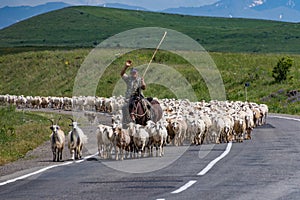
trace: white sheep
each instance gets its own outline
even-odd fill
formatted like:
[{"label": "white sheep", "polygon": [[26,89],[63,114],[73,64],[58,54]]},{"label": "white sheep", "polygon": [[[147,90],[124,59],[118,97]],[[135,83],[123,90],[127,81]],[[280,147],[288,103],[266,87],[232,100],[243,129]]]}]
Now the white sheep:
[{"label": "white sheep", "polygon": [[121,160],[123,160],[125,155],[124,156],[124,151],[129,152],[131,151],[130,146],[131,139],[127,130],[128,129],[122,129],[121,125],[120,125],[116,127],[115,132],[116,137],[115,140],[116,149],[115,154],[115,159],[118,160],[119,160],[119,154],[120,152]]},{"label": "white sheep", "polygon": [[169,141],[170,143],[170,140],[174,139],[173,143],[174,143],[175,146],[183,145],[184,140],[187,132],[187,124],[184,119],[180,118],[177,118],[169,120],[168,119],[169,123],[167,128],[168,132]]},{"label": "white sheep", "polygon": [[167,141],[168,133],[167,128],[166,130],[167,122],[163,119],[162,119],[155,123],[152,121],[151,120],[147,121],[147,125],[145,127],[146,130],[149,134],[149,141],[150,155],[153,156],[153,147],[157,148],[156,149],[156,157],[162,157],[164,154],[164,145],[165,145]]},{"label": "white sheep", "polygon": [[196,145],[200,145],[204,143],[203,142],[205,137],[206,132],[206,128],[204,120],[200,119],[196,119],[195,122],[195,127],[194,131],[195,129],[194,136],[194,142]]},{"label": "white sheep", "polygon": [[111,154],[114,141],[115,137],[113,130],[114,129],[110,126],[99,124],[96,130],[97,141],[98,147],[98,153],[100,158],[102,158],[106,159],[107,158],[111,158]]},{"label": "white sheep", "polygon": [[243,142],[245,131],[246,133],[246,123],[244,118],[242,117],[244,116],[239,115],[235,115],[234,118],[234,124],[233,131],[235,138],[236,141],[239,142]]},{"label": "white sheep", "polygon": [[268,111],[268,106],[265,104],[260,104],[259,107],[261,114],[260,124],[262,125],[266,124],[266,120],[268,113],[269,109]]},{"label": "white sheep", "polygon": [[138,153],[142,153],[141,154],[143,158],[145,154],[145,148],[149,146],[149,134],[145,128],[141,125],[137,124],[135,124],[135,131],[133,133],[133,142]]},{"label": "white sheep", "polygon": [[166,143],[167,137],[168,135],[166,127],[167,125],[166,121],[164,119],[159,121],[155,124],[155,129],[156,131],[154,135],[152,136],[153,144],[156,148],[156,156],[162,157],[163,155],[164,157],[164,146]]}]

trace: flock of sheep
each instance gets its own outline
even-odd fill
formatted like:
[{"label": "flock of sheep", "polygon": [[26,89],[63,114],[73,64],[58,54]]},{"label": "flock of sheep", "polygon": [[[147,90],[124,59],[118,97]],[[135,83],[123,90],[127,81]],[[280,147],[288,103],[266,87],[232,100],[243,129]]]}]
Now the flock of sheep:
[{"label": "flock of sheep", "polygon": [[38,109],[45,108],[49,108],[57,110],[76,110],[87,111],[108,112],[112,112],[113,109],[118,111],[118,108],[113,108],[113,105],[116,105],[116,102],[120,103],[124,99],[121,97],[112,97],[110,98],[86,96],[75,96],[71,98],[69,97],[53,97],[33,96],[15,95],[11,95],[8,94],[4,95],[0,95],[0,105],[14,105],[20,109],[29,108]]},{"label": "flock of sheep", "polygon": [[[113,158],[117,160],[132,157],[142,157],[146,155],[153,156],[154,149],[156,149],[156,156],[164,156],[164,146],[169,145],[179,146],[186,144],[193,144],[197,145],[213,143],[242,142],[244,140],[251,139],[251,133],[254,128],[265,124],[268,113],[268,106],[264,104],[259,104],[251,102],[231,101],[221,101],[213,100],[209,102],[191,102],[188,100],[164,99],[158,100],[163,110],[163,117],[157,122],[148,121],[145,127],[134,123],[124,124],[123,119],[122,108],[125,104],[125,99],[122,97],[112,97],[108,98],[100,97],[75,97],[71,98],[63,97],[26,97],[20,96],[0,95],[0,104],[14,104],[19,108],[46,108],[72,110],[81,110],[87,112],[109,112],[111,117],[112,123],[107,125],[97,123],[97,127],[95,135],[97,139],[98,149],[99,156],[103,159]],[[72,124],[72,129],[68,135],[68,145],[72,159],[80,159],[82,155],[82,150],[83,146],[87,140],[86,136],[75,121],[71,118]],[[61,157],[64,145],[65,135],[60,129],[59,125],[52,120],[50,120],[52,124],[51,146],[53,153],[53,161],[58,161],[62,159]]]}]

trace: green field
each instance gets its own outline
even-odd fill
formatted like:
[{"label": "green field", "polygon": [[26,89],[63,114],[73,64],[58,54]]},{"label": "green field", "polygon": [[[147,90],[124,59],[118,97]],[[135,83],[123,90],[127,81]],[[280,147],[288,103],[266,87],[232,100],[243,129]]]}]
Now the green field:
[{"label": "green field", "polygon": [[[300,70],[300,55],[289,55],[294,61],[294,65],[291,70],[288,80],[282,83],[274,83],[272,76],[272,69],[280,58],[287,54],[260,54],[238,53],[211,53],[210,54],[220,72],[225,86],[227,99],[237,101],[245,101],[244,83],[249,82],[251,86],[247,89],[248,93],[248,100],[260,103],[265,103],[269,105],[272,112],[279,112],[293,114],[300,114],[299,102],[290,103],[285,95],[289,90],[299,90]],[[0,69],[0,90],[2,94],[28,95],[43,96],[67,96],[71,97],[73,93],[74,80],[81,65],[90,50],[86,49],[78,49],[74,50],[48,51],[36,51],[0,56],[0,63],[2,67]],[[198,100],[210,100],[210,98],[207,87],[200,74],[196,71],[194,67],[179,57],[164,51],[159,51],[153,61],[172,67],[184,76],[192,86],[197,96]],[[124,62],[128,58],[132,58],[136,66],[147,63],[151,58],[152,54],[151,50],[141,50],[125,55],[114,61],[106,70],[98,84],[96,94],[98,96],[107,97],[111,96],[116,84],[120,79],[119,74]],[[154,84],[150,84],[145,92],[146,96],[154,96],[160,98],[170,98],[175,97],[168,89]],[[278,96],[269,98],[267,97],[278,92],[280,90],[285,90]]]}]

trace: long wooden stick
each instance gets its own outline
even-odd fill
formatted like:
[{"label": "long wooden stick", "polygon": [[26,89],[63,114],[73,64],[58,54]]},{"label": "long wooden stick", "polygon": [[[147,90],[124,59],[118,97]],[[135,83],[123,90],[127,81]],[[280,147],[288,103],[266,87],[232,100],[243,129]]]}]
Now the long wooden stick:
[{"label": "long wooden stick", "polygon": [[149,63],[148,64],[148,65],[142,77],[144,77],[149,67],[152,62],[152,61],[154,58],[159,48],[167,34],[167,32],[166,30],[163,36],[156,49]]}]

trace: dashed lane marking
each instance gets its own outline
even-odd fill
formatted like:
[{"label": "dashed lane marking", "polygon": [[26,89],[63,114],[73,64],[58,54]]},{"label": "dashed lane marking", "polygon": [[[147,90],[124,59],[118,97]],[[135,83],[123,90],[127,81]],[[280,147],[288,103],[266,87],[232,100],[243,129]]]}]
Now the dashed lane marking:
[{"label": "dashed lane marking", "polygon": [[182,192],[186,190],[198,181],[194,180],[192,180],[188,182],[184,185],[178,189],[170,193],[174,194],[177,194]]},{"label": "dashed lane marking", "polygon": [[222,159],[229,154],[230,151],[232,147],[232,142],[229,142],[227,146],[225,151],[218,157],[212,161],[202,170],[196,175],[201,176],[203,176],[204,175],[211,170],[214,165],[216,164]]}]

